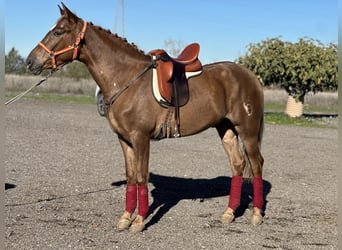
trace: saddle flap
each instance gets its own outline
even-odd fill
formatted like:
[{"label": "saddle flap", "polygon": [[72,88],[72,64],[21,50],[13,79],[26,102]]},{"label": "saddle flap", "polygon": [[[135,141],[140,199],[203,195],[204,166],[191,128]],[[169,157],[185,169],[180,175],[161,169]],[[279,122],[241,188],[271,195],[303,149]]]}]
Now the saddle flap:
[{"label": "saddle flap", "polygon": [[[178,71],[177,73],[176,71],[175,79],[173,85],[174,85],[172,91],[172,100],[171,104],[174,106],[178,106],[177,105],[180,107],[183,106],[188,102],[189,98],[189,91],[188,82],[186,76],[183,71]],[[174,99],[177,98],[177,101]]]},{"label": "saddle flap", "polygon": [[166,99],[170,104],[171,102],[171,87],[170,82],[169,82],[172,77],[173,71],[173,66],[172,62],[168,62],[158,61],[157,64],[157,71],[158,85],[161,96]]}]

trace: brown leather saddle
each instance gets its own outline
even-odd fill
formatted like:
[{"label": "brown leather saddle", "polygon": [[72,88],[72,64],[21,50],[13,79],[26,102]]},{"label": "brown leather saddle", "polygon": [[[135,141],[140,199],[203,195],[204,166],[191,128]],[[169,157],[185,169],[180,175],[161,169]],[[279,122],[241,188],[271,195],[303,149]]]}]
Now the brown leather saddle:
[{"label": "brown leather saddle", "polygon": [[[161,49],[153,50],[149,52],[155,62],[154,73],[154,77],[153,81],[155,81],[154,92],[158,102],[166,106],[183,106],[188,102],[189,98],[188,78],[201,73],[202,69],[202,64],[198,58],[200,46],[196,43],[192,43],[183,50],[177,58],[170,57],[165,50]],[[159,93],[162,98],[157,98]]]},{"label": "brown leather saddle", "polygon": [[170,57],[165,50],[161,49],[153,50],[149,52],[154,62],[152,82],[153,93],[157,101],[163,106],[168,107],[169,111],[164,123],[162,126],[159,138],[171,137],[170,121],[169,116],[174,110],[176,123],[174,137],[180,137],[180,129],[179,107],[183,106],[189,101],[189,94],[188,79],[202,72],[202,64],[198,58],[200,46],[198,43],[193,43],[184,48],[184,49],[177,58]]}]

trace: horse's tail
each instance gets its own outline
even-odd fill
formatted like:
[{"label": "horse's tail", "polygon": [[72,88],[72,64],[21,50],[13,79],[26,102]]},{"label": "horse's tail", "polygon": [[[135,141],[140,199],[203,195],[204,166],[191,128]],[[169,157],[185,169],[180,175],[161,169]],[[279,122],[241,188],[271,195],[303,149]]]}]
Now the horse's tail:
[{"label": "horse's tail", "polygon": [[[243,175],[244,178],[251,180],[254,176],[251,164],[249,159],[248,156],[243,144],[243,156],[245,161],[245,165]],[[258,149],[260,152],[262,142],[264,127],[264,116],[263,114],[260,121],[260,125],[258,133]]]},{"label": "horse's tail", "polygon": [[258,136],[258,144],[259,150],[261,150],[261,146],[263,137],[264,127],[264,115],[262,115],[260,123],[260,126]]}]

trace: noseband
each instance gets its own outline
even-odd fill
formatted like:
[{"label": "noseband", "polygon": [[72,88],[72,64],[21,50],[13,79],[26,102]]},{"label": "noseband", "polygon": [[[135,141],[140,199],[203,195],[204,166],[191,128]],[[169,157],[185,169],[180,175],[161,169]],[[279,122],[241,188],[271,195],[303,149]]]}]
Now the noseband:
[{"label": "noseband", "polygon": [[73,50],[73,53],[72,60],[74,60],[77,58],[78,54],[78,49],[81,42],[84,39],[85,33],[87,26],[87,22],[84,22],[82,30],[76,39],[75,43],[63,49],[56,51],[50,50],[41,42],[40,41],[38,45],[44,49],[49,55],[51,59],[52,63],[52,69],[56,69],[57,68],[56,57],[57,56],[68,52],[72,50]]}]

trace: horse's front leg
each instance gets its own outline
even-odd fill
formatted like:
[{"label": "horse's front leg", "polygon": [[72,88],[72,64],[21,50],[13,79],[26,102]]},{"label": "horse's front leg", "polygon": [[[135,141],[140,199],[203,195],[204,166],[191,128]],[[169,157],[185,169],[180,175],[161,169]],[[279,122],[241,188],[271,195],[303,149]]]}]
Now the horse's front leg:
[{"label": "horse's front leg", "polygon": [[[117,226],[119,230],[129,229],[132,233],[140,232],[145,228],[144,220],[148,213],[149,204],[148,203],[148,186],[147,188],[148,179],[149,143],[149,138],[147,137],[135,135],[132,140],[132,144],[128,144],[126,141],[119,139],[123,150],[125,161],[127,183],[126,190],[126,205],[124,214],[121,217]],[[138,205],[138,212],[136,218],[133,220],[132,216],[135,211]]]}]

